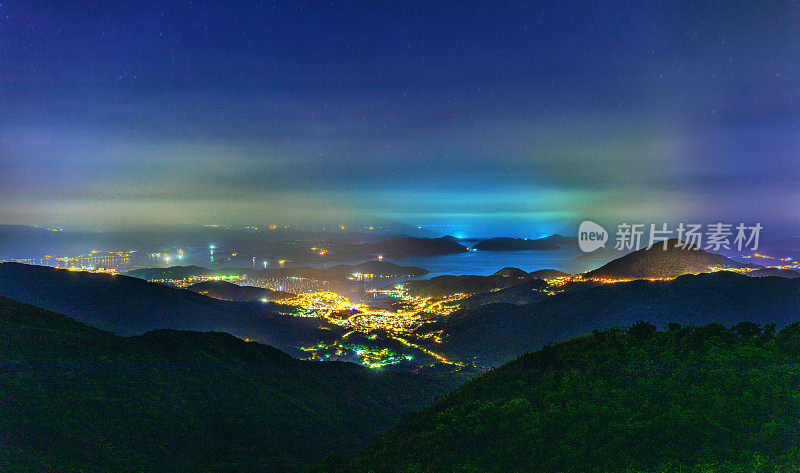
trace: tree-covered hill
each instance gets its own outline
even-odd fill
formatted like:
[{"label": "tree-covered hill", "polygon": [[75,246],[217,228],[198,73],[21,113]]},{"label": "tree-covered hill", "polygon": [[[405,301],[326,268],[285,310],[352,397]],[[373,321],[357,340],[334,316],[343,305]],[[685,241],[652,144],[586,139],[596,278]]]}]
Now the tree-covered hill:
[{"label": "tree-covered hill", "polygon": [[171,287],[128,276],[72,271],[48,267],[4,262],[0,266],[0,296],[9,298],[63,314],[90,325],[122,335],[139,335],[150,330],[166,328],[183,330],[220,331],[256,340],[296,355],[301,353],[296,347],[307,346],[323,341],[334,341],[344,330],[327,324],[325,330],[319,329],[322,324],[317,319],[293,317],[280,311],[281,306],[259,302],[235,302],[219,300],[188,290]]},{"label": "tree-covered hill", "polygon": [[599,268],[584,274],[588,278],[604,278],[615,279],[638,278],[672,278],[687,274],[697,274],[707,272],[713,268],[742,268],[746,265],[721,255],[711,253],[677,239],[671,239],[664,243],[657,243],[651,247],[641,249],[615,259]]},{"label": "tree-covered hill", "polygon": [[719,323],[729,327],[745,319],[759,323],[775,323],[781,327],[800,319],[800,280],[776,277],[753,278],[729,272],[717,272],[708,274],[687,275],[668,281],[651,281],[641,280],[611,284],[577,284],[562,293],[525,305],[495,303],[459,310],[419,329],[420,334],[443,331],[445,335],[434,350],[457,360],[496,367],[528,351],[539,349],[547,343],[561,341],[596,330],[629,325],[641,319],[649,320],[661,328],[669,323],[694,324]]},{"label": "tree-covered hill", "polygon": [[276,301],[294,297],[295,294],[286,292],[251,286],[245,286],[239,285],[222,280],[209,280],[189,285],[186,289],[217,299],[226,300],[237,302],[253,302],[265,300]]},{"label": "tree-covered hill", "polygon": [[51,312],[4,298],[0,302],[0,471],[17,472],[296,472],[326,453],[351,451],[402,418],[405,413],[423,406],[453,383],[450,378],[372,371],[348,363],[299,361],[269,346],[243,341],[227,334],[159,330],[135,337],[119,337]]},{"label": "tree-covered hill", "polygon": [[165,268],[143,268],[135,269],[125,272],[125,275],[128,276],[148,280],[179,280],[194,277],[211,275],[219,273],[228,274],[224,271],[214,271],[207,268],[195,265],[190,265],[186,266],[173,266]]},{"label": "tree-covered hill", "polygon": [[[426,279],[407,281],[403,284],[408,293],[416,297],[444,297],[455,294],[476,294],[509,287],[521,283],[525,279],[496,274],[488,276],[470,275],[444,275]],[[546,286],[545,281],[538,281],[541,288]],[[530,277],[526,280],[533,280],[535,277]]]},{"label": "tree-covered hill", "polygon": [[637,323],[629,329],[613,329],[582,336],[523,356],[464,385],[384,435],[349,462],[328,461],[321,466],[322,471],[387,473],[438,472],[598,472],[795,472],[800,459],[797,435],[800,429],[800,328],[795,323],[775,334],[774,327],[742,322],[729,330],[718,324],[696,327],[672,326],[662,333],[648,323]]},{"label": "tree-covered hill", "polygon": [[541,279],[529,279],[514,285],[500,289],[481,292],[470,296],[459,301],[459,307],[466,309],[484,306],[489,304],[498,303],[515,304],[519,305],[536,303],[548,297],[547,288],[547,283]]}]

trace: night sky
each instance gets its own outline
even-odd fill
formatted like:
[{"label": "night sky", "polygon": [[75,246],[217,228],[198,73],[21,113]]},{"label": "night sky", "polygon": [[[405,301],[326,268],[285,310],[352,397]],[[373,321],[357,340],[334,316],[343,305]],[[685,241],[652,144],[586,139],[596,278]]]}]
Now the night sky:
[{"label": "night sky", "polygon": [[187,223],[318,225],[337,222],[350,225],[375,222],[469,225],[465,233],[537,236],[563,230],[585,218],[601,221],[759,221],[772,232],[792,235],[800,218],[800,10],[798,2],[556,2],[434,2],[417,2],[199,2],[63,2],[1,1],[0,19],[0,222],[86,228]]}]

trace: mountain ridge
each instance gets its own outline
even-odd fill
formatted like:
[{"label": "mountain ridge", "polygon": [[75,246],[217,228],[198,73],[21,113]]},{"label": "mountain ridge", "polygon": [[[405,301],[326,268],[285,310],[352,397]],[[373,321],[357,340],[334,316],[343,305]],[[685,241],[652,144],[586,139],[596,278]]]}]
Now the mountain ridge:
[{"label": "mountain ridge", "polygon": [[648,323],[640,321],[628,327],[595,332],[528,353],[463,385],[375,440],[352,459],[320,464],[317,470],[329,473],[378,473],[486,471],[512,473],[538,471],[578,472],[705,473],[794,471],[800,454],[795,442],[796,424],[792,419],[800,413],[800,399],[794,393],[800,341],[800,326],[796,322],[776,334],[774,326],[741,322],[730,330],[716,324],[685,328],[673,323],[665,332]]},{"label": "mountain ridge", "polygon": [[240,472],[298,472],[326,452],[354,452],[365,440],[379,433],[456,383],[452,378],[389,372],[378,373],[350,363],[300,361],[273,347],[239,339],[227,333],[159,330],[132,337],[120,337],[37,307],[0,297],[0,331],[2,412],[0,462],[4,471],[121,472],[235,471]]},{"label": "mountain ridge", "polygon": [[585,273],[583,277],[590,278],[624,279],[643,278],[672,278],[687,274],[695,274],[707,272],[713,268],[730,268],[734,269],[743,268],[748,266],[721,255],[708,252],[692,245],[681,248],[685,243],[677,239],[669,239],[667,243],[667,249],[663,249],[663,243],[657,243],[650,247],[638,250],[620,257],[594,270]]},{"label": "mountain ridge", "polygon": [[66,315],[93,326],[122,335],[136,335],[155,329],[168,328],[180,330],[222,331],[260,341],[298,355],[298,346],[307,346],[320,341],[333,341],[343,331],[339,327],[325,325],[326,329],[319,329],[321,323],[314,319],[298,318],[277,311],[281,307],[268,302],[235,302],[219,300],[185,289],[180,289],[127,276],[73,271],[14,263],[1,263],[0,268],[0,295]]}]

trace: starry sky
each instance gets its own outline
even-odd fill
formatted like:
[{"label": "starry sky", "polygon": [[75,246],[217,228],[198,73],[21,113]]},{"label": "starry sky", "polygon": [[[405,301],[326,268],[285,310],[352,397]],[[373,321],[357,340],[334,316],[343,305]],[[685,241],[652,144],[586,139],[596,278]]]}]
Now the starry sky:
[{"label": "starry sky", "polygon": [[570,229],[584,218],[603,222],[758,221],[775,234],[794,235],[800,215],[800,3],[792,2],[472,2],[468,1],[260,2],[49,2],[1,0],[0,11],[0,223],[59,225],[72,229],[184,223],[321,225],[375,223],[463,225],[474,235],[537,236]]}]

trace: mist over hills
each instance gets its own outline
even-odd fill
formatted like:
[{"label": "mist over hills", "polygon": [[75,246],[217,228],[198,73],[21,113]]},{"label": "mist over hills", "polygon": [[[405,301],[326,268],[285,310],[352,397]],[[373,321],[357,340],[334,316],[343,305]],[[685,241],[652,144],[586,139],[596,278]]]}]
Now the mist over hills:
[{"label": "mist over hills", "polygon": [[[0,295],[58,311],[102,329],[133,336],[125,338],[22,303],[0,298],[0,345],[5,359],[0,369],[13,369],[21,381],[3,388],[16,394],[7,417],[14,428],[0,426],[0,433],[13,447],[0,454],[0,462],[25,470],[49,464],[70,472],[98,464],[107,471],[159,471],[182,470],[295,471],[329,451],[347,455],[455,382],[453,376],[432,376],[433,371],[374,375],[352,364],[301,362],[276,349],[242,341],[231,335],[170,330],[222,331],[258,340],[299,356],[298,346],[338,341],[345,331],[318,318],[291,317],[278,304],[225,301],[132,277],[6,263],[0,264]],[[514,453],[502,468],[523,471],[537,464],[579,472],[589,464],[626,466],[606,456],[564,456],[573,440],[533,440],[521,434],[544,424],[528,422],[545,414],[552,420],[541,432],[566,432],[583,419],[593,428],[619,415],[601,396],[591,397],[573,419],[542,410],[535,393],[548,393],[561,410],[581,387],[571,381],[589,373],[600,386],[617,383],[619,374],[641,368],[630,360],[672,361],[686,355],[686,348],[666,348],[667,358],[640,351],[642,334],[668,344],[697,339],[700,347],[712,338],[714,350],[742,346],[723,329],[745,322],[781,329],[800,320],[800,278],[750,276],[723,271],[682,276],[666,281],[638,280],[608,284],[592,279],[556,280],[569,275],[553,270],[526,271],[508,266],[489,276],[445,276],[403,283],[408,292],[423,297],[471,294],[459,301],[462,308],[418,328],[415,341],[452,360],[484,369],[499,366],[524,354],[522,361],[551,354],[549,344],[578,337],[541,371],[530,374],[528,360],[509,364],[527,367],[521,371],[492,370],[475,383],[519,375],[527,384],[488,383],[462,405],[460,389],[380,439],[351,462],[329,458],[318,466],[324,471],[445,471],[479,465],[498,448],[497,438],[512,438]],[[604,266],[604,277],[638,274],[662,275],[729,264],[727,258],[700,251],[664,251],[659,248],[636,252]],[[304,274],[343,277],[357,271],[400,273],[410,269],[384,262],[324,269],[298,268]],[[223,296],[248,298],[264,292],[216,280],[193,287]],[[200,266],[149,269],[148,276],[166,279],[215,273]],[[660,338],[641,324],[631,337],[628,331],[593,332],[631,325],[643,320],[671,331],[673,338]],[[618,393],[621,400],[638,401],[645,385],[627,384],[635,387]],[[651,425],[673,425],[683,433],[687,425],[658,415]],[[658,379],[675,375],[672,364],[656,365]],[[478,463],[463,464],[464,456],[448,453],[464,447]],[[604,359],[618,363],[589,368],[582,359]],[[710,371],[699,371],[705,387],[718,381]],[[615,430],[611,438],[622,443],[631,441],[626,432]],[[469,433],[454,427],[466,422],[483,430]],[[674,329],[676,323],[685,326],[720,324],[715,328]],[[366,333],[347,343],[371,343]],[[672,452],[657,450],[658,458],[671,459]],[[597,405],[603,415],[585,417]],[[516,409],[519,398],[534,406]],[[750,389],[751,385],[739,378],[737,388]],[[542,372],[554,377],[538,385]],[[700,452],[707,448],[696,441],[693,448]],[[697,358],[717,364],[719,358]],[[478,418],[462,418],[471,410]],[[434,426],[447,425],[445,435]],[[579,340],[596,340],[586,347]],[[752,428],[763,429],[760,419]]]},{"label": "mist over hills", "polygon": [[[796,315],[796,297],[785,289],[787,282],[770,277],[759,283],[746,276],[705,275],[695,280],[677,279],[654,285],[638,282],[610,285],[577,281],[561,287],[558,296],[544,279],[559,279],[570,275],[554,270],[540,270],[530,273],[508,266],[489,276],[444,276],[404,282],[404,288],[411,296],[440,298],[462,293],[469,296],[459,301],[461,310],[419,329],[422,335],[442,330],[445,335],[441,348],[458,360],[492,366],[549,342],[608,327],[632,323],[644,316],[653,317],[653,322],[736,323],[735,317],[764,321],[758,313],[777,315],[776,324]],[[135,278],[66,271],[8,263],[0,266],[0,294],[60,312],[105,329],[122,334],[136,334],[159,328],[219,330],[262,341],[296,355],[298,347],[335,340],[344,329],[313,318],[294,318],[279,306],[259,302],[286,296],[222,282],[204,283],[191,289],[227,300],[215,300],[187,291],[146,283]],[[660,245],[631,253],[584,275],[584,279],[630,279],[640,277],[664,278],[691,272],[704,272],[713,267],[745,267],[729,258],[699,250],[677,249],[672,239],[669,250],[663,250]],[[303,277],[324,280],[347,280],[355,273],[415,277],[428,272],[421,268],[400,266],[386,261],[371,261],[357,265],[340,265],[325,269],[304,267],[261,270],[211,270],[197,266],[139,269],[128,274],[159,280],[218,275],[235,272],[254,277]],[[725,313],[732,319],[720,319]]]},{"label": "mist over hills", "polygon": [[99,247],[103,241],[102,236],[96,233],[87,232],[54,231],[44,228],[22,225],[0,225],[0,241],[4,242],[0,250],[0,259],[41,257],[47,254],[54,254],[58,255],[83,253],[91,247]]},{"label": "mist over hills", "polygon": [[[358,232],[306,230],[283,228],[232,228],[224,226],[183,225],[166,228],[140,228],[132,230],[78,231],[44,228],[22,225],[0,225],[0,260],[35,259],[50,255],[56,257],[75,256],[93,251],[137,251],[144,254],[165,252],[182,248],[193,248],[198,251],[214,244],[218,250],[218,258],[236,252],[240,261],[248,261],[251,257],[289,260],[300,264],[323,263],[330,261],[352,261],[370,259],[381,255],[391,259],[412,256],[452,254],[467,251],[465,247],[447,238],[431,238],[414,235],[395,234],[382,230]],[[207,259],[207,255],[193,255],[192,262],[201,262]],[[327,251],[322,255],[311,247],[324,247]]]},{"label": "mist over hills", "polygon": [[800,473],[800,0],[618,0],[592,1],[382,0],[106,1],[0,0],[0,473]]}]

